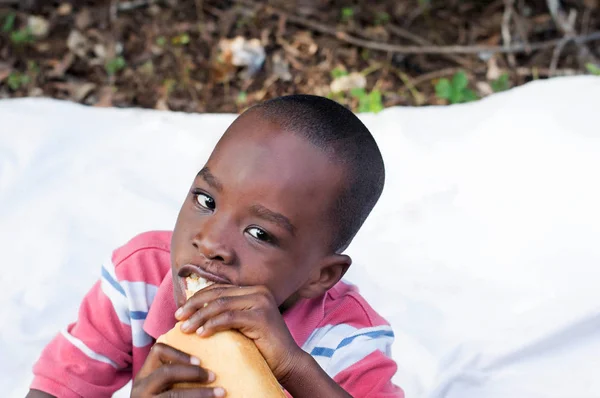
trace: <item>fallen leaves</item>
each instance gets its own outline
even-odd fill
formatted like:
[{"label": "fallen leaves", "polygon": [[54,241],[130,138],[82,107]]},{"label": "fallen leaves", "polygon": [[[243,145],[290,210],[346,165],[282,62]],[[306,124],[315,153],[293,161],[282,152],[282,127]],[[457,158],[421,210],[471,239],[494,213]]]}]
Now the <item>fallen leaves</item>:
[{"label": "fallen leaves", "polygon": [[[512,44],[525,46],[549,39],[561,39],[562,33],[543,3],[515,2],[512,17],[502,31],[504,7],[502,2],[419,2],[419,6],[406,2],[370,2],[360,0],[347,7],[336,1],[303,1],[301,7],[279,10],[256,0],[235,0],[232,4],[211,0],[187,2],[177,1],[107,1],[85,2],[65,0],[56,2],[30,1],[8,9],[0,4],[0,98],[43,95],[98,106],[132,106],[189,112],[236,112],[265,99],[284,94],[300,92],[329,96],[357,111],[377,112],[385,106],[440,104],[466,101],[551,75],[586,73],[597,74],[599,64],[593,59],[581,60],[577,45],[566,45],[550,68],[554,48],[547,47],[509,59],[505,54],[478,52],[467,54],[402,54],[378,50],[376,46],[463,46],[503,46],[503,34],[510,34]],[[580,3],[564,2],[565,11],[577,16],[570,25],[578,32],[592,32],[600,23],[599,0],[586,0]],[[595,41],[586,46],[598,57],[600,48]]]}]

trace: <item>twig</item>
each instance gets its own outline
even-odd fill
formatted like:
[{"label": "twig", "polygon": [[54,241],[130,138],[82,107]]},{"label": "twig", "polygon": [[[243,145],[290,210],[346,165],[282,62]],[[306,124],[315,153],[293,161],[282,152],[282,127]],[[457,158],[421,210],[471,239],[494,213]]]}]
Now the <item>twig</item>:
[{"label": "twig", "polygon": [[[527,44],[513,44],[509,46],[494,46],[480,45],[462,46],[458,45],[446,46],[408,46],[383,43],[360,39],[352,36],[347,33],[317,22],[298,16],[290,14],[282,10],[269,6],[267,10],[272,13],[285,16],[289,22],[309,28],[317,32],[334,36],[340,40],[357,46],[373,50],[405,54],[466,54],[491,53],[520,53],[552,48],[559,44],[562,39],[554,39],[541,42]],[[577,44],[600,40],[600,31],[596,31],[588,35],[584,35],[576,36],[573,40]],[[247,0],[236,0],[236,2],[247,4],[256,4]]]},{"label": "twig", "polygon": [[[504,0],[505,8],[503,15],[501,30],[504,44],[504,47],[509,47],[512,39],[510,29],[510,24],[514,10],[514,0]],[[507,57],[510,65],[513,69],[516,65],[516,59],[513,53],[509,53]]]},{"label": "twig", "polygon": [[203,6],[204,1],[202,0],[195,0],[195,5],[197,16],[198,21],[202,23],[204,20]]},{"label": "twig", "polygon": [[[406,30],[402,28],[392,24],[388,24],[387,27],[393,34],[411,41],[417,44],[424,46],[430,46],[433,44],[431,42]],[[458,56],[453,54],[441,54],[448,59],[466,68],[471,69],[472,65]]]},{"label": "twig", "polygon": [[566,45],[571,39],[569,36],[565,36],[557,46],[555,47],[549,69],[551,71],[553,71],[557,69],[557,68],[561,53]]},{"label": "twig", "polygon": [[129,11],[135,9],[145,7],[153,4],[157,1],[155,0],[138,0],[120,1],[116,0],[116,9],[119,11]]},{"label": "twig", "polygon": [[[568,17],[565,16],[565,12],[560,8],[559,0],[546,0],[546,3],[552,17],[560,31],[564,34],[563,39],[555,49],[550,66],[550,71],[556,70],[563,49],[568,42],[573,41],[575,42],[579,49],[579,55],[580,59],[591,59],[596,61],[596,58],[587,46],[574,40],[575,38],[579,37],[575,29],[576,11],[571,9]],[[584,24],[584,31],[587,30]]]}]

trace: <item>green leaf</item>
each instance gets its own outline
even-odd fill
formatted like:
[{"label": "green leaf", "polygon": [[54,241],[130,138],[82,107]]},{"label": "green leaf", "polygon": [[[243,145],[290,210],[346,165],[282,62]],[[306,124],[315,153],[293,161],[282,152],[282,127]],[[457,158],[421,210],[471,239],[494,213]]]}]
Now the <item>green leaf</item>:
[{"label": "green leaf", "polygon": [[354,9],[351,7],[343,7],[341,11],[341,19],[344,21],[348,21],[353,18],[354,14]]},{"label": "green leaf", "polygon": [[14,27],[16,19],[16,13],[12,12],[6,16],[4,24],[2,30],[4,32],[10,32]]},{"label": "green leaf", "polygon": [[8,76],[7,83],[7,84],[12,91],[16,91],[23,86],[29,84],[30,80],[29,76],[23,74],[19,72],[13,72]]},{"label": "green leaf", "polygon": [[475,92],[469,89],[465,89],[463,92],[463,101],[461,102],[470,102],[478,100],[478,97]]},{"label": "green leaf", "polygon": [[364,88],[352,88],[350,91],[351,96],[352,96],[359,99],[359,100],[365,97],[366,97],[366,92]]},{"label": "green leaf", "polygon": [[600,76],[600,66],[598,66],[592,63],[587,63],[586,65],[586,69],[592,74],[598,76]]},{"label": "green leaf", "polygon": [[25,28],[17,31],[12,32],[11,35],[11,41],[15,44],[21,44],[30,43],[34,41],[34,38],[29,28]]},{"label": "green leaf", "polygon": [[105,66],[105,69],[108,75],[112,76],[122,70],[126,67],[126,63],[125,59],[121,56],[115,58],[108,61]]},{"label": "green leaf", "polygon": [[451,85],[451,89],[449,98],[448,98],[451,104],[455,104],[463,102],[463,91],[456,86],[455,85]]},{"label": "green leaf", "polygon": [[238,94],[236,101],[239,104],[245,104],[247,101],[247,93],[244,91],[240,91]]},{"label": "green leaf", "polygon": [[491,82],[491,86],[494,92],[500,92],[508,90],[510,88],[509,75],[508,73],[503,73],[499,78]]},{"label": "green leaf", "polygon": [[348,75],[348,72],[344,69],[341,67],[336,67],[330,72],[332,77],[334,79]]},{"label": "green leaf", "polygon": [[449,99],[451,96],[452,87],[449,80],[444,78],[442,78],[436,83],[435,87],[436,95],[440,98],[445,99]]},{"label": "green leaf", "polygon": [[166,45],[167,41],[166,37],[164,36],[159,36],[156,40],[156,45],[158,45],[160,47],[164,47]]},{"label": "green leaf", "polygon": [[369,95],[369,108],[370,112],[377,113],[384,109],[381,92],[378,90],[373,90]]},{"label": "green leaf", "polygon": [[384,12],[379,12],[376,14],[375,23],[375,24],[380,25],[382,25],[388,23],[390,20],[390,16],[387,12],[383,11]]},{"label": "green leaf", "polygon": [[468,84],[468,79],[467,74],[463,71],[459,71],[454,75],[452,79],[452,83],[453,87],[455,87],[456,90],[461,91],[466,88],[467,88]]},{"label": "green leaf", "polygon": [[185,33],[181,34],[172,38],[172,43],[175,45],[185,45],[189,44],[191,40],[189,34]]}]

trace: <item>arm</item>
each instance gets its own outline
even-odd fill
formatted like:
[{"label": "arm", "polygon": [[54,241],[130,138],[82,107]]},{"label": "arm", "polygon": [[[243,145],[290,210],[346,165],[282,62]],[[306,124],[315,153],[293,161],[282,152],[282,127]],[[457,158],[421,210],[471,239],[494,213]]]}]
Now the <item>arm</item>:
[{"label": "arm", "polygon": [[321,397],[326,398],[352,398],[352,396],[336,383],[319,365],[310,354],[303,352],[298,361],[294,372],[289,375],[286,379],[281,380],[283,387],[295,398],[308,398],[310,397],[317,398]]},{"label": "arm", "polygon": [[59,397],[98,396],[109,396],[126,384],[131,379],[131,372],[125,370],[132,364],[132,336],[130,322],[125,318],[129,313],[127,297],[123,295],[103,276],[102,280],[96,283],[83,300],[79,310],[77,321],[61,332],[45,347],[33,369],[34,378],[30,387],[32,396],[46,396],[41,393]]},{"label": "arm", "polygon": [[54,396],[41,391],[32,389],[33,390],[30,390],[26,397],[27,398],[55,398]]}]

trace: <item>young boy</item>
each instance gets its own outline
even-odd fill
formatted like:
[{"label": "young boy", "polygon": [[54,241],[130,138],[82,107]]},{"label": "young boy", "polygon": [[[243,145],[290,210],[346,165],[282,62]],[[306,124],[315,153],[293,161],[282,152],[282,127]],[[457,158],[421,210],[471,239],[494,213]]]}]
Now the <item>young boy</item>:
[{"label": "young boy", "polygon": [[[194,390],[173,390],[174,383],[189,381],[208,383],[215,377],[200,361],[163,344],[154,344],[157,337],[171,329],[178,320],[184,320],[183,331],[208,336],[220,330],[236,329],[254,341],[282,386],[292,397],[403,397],[403,392],[390,381],[397,368],[390,356],[393,334],[389,324],[368,305],[354,287],[341,281],[352,260],[343,253],[378,200],[384,185],[384,164],[378,148],[369,131],[352,112],[330,100],[317,96],[297,95],[274,99],[253,107],[235,120],[219,141],[203,169],[197,175],[181,209],[173,232],[150,232],[139,235],[113,253],[112,259],[102,267],[102,276],[83,300],[77,321],[56,337],[45,349],[36,365],[29,397],[108,397],[133,378],[132,397],[221,397],[227,394],[222,388],[202,388]],[[193,273],[215,283],[185,302],[185,278]]]}]

